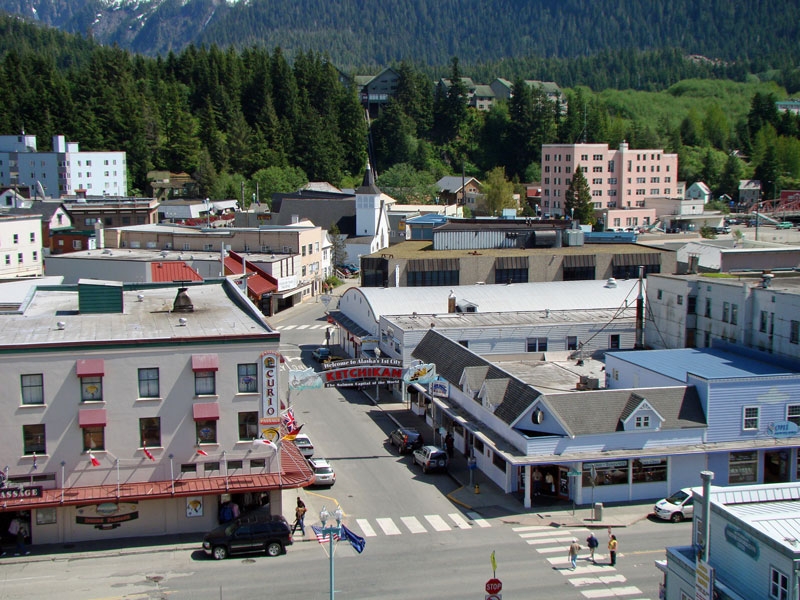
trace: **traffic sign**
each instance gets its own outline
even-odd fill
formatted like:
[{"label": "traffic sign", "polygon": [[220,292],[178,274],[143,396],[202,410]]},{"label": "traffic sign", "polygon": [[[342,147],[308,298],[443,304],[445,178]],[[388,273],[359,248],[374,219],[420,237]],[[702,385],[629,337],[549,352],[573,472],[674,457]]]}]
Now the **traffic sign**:
[{"label": "traffic sign", "polygon": [[486,595],[485,596],[485,600],[502,600],[502,594],[488,594]]},{"label": "traffic sign", "polygon": [[495,578],[492,578],[486,582],[485,589],[487,594],[494,595],[498,594],[502,589],[502,584],[500,580]]}]

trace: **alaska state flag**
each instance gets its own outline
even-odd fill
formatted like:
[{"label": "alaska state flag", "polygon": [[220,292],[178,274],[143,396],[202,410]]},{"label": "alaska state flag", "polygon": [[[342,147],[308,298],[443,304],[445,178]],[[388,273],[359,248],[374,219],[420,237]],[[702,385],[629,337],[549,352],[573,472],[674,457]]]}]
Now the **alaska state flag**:
[{"label": "alaska state flag", "polygon": [[364,550],[365,546],[365,539],[357,535],[342,524],[341,529],[341,536],[344,540],[348,541],[355,550],[360,554]]}]

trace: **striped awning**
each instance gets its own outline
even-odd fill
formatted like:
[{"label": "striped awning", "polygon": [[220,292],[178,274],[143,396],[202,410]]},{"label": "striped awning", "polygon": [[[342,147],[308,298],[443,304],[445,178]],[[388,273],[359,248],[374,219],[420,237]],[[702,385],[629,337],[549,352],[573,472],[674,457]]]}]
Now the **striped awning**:
[{"label": "striped awning", "polygon": [[220,417],[219,404],[215,402],[210,403],[197,403],[193,404],[193,420],[197,421],[214,420],[219,420]]},{"label": "striped awning", "polygon": [[218,354],[199,354],[197,355],[192,355],[192,369],[194,372],[203,371],[216,371],[219,369],[218,358]]},{"label": "striped awning", "polygon": [[529,265],[528,256],[505,256],[496,258],[495,263],[495,270],[516,269],[528,269]]},{"label": "striped awning", "polygon": [[596,266],[596,257],[592,254],[576,254],[572,255],[564,255],[563,266],[565,268],[571,268],[594,267]]},{"label": "striped awning", "polygon": [[104,376],[104,359],[82,359],[77,361],[76,367],[77,377],[91,377]]},{"label": "striped awning", "polygon": [[432,271],[459,271],[459,259],[455,258],[435,258],[433,259],[410,259],[407,264],[407,271],[411,272]]},{"label": "striped awning", "polygon": [[615,254],[613,258],[613,266],[638,266],[661,265],[661,254],[659,253],[649,252],[651,253],[637,253]]},{"label": "striped awning", "polygon": [[79,427],[106,426],[107,424],[107,416],[106,409],[85,409],[79,411]]}]

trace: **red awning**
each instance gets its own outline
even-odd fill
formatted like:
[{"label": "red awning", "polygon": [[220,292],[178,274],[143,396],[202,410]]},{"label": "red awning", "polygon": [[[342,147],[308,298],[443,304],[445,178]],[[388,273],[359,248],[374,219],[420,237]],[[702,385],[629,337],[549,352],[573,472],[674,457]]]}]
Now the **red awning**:
[{"label": "red awning", "polygon": [[82,359],[77,361],[77,365],[76,368],[78,377],[87,377],[104,376],[104,359]]},{"label": "red awning", "polygon": [[204,354],[202,355],[192,355],[192,370],[196,372],[199,371],[218,371],[218,354]]},{"label": "red awning", "polygon": [[92,426],[105,426],[107,423],[107,418],[106,409],[84,409],[79,411],[79,426],[82,428]]},{"label": "red awning", "polygon": [[195,421],[206,420],[219,420],[219,404],[215,402],[210,403],[197,403],[193,404],[193,417]]}]

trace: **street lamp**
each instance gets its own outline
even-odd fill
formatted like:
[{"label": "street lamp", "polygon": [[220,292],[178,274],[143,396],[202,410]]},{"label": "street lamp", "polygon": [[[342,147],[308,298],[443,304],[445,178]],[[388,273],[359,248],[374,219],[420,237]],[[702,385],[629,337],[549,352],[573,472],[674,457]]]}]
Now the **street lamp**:
[{"label": "street lamp", "polygon": [[[330,568],[329,566],[330,575],[329,579],[330,583],[330,590],[329,594],[330,600],[333,600],[335,596],[334,579],[334,536],[339,536],[341,529],[341,522],[343,513],[339,505],[331,516],[324,505],[319,514],[322,523],[322,527],[321,531],[324,536],[327,535],[329,540],[329,554]],[[326,527],[326,523],[332,516],[335,518],[336,522],[336,526]]]}]

